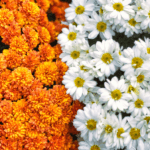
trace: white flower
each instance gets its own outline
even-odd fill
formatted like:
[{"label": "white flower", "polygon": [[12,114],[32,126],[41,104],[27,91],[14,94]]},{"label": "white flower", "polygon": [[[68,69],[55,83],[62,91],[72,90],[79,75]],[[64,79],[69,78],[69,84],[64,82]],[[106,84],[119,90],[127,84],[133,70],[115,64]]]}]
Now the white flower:
[{"label": "white flower", "polygon": [[87,31],[91,31],[90,32],[88,36],[89,39],[93,39],[97,37],[98,33],[102,39],[112,39],[112,36],[116,35],[115,34],[113,30],[111,29],[109,24],[99,15],[95,12],[93,11],[92,15],[91,17],[93,18],[89,18],[87,24],[86,23],[85,28]]},{"label": "white flower", "polygon": [[150,95],[147,91],[146,93],[145,90],[140,89],[139,91],[139,95],[137,95],[133,92],[131,90],[132,96],[132,98],[129,102],[129,107],[127,111],[127,113],[131,113],[132,116],[138,116],[145,115],[149,114],[149,109],[148,109],[150,106]]},{"label": "white flower", "polygon": [[117,125],[116,131],[114,137],[114,144],[111,146],[114,147],[115,145],[115,149],[123,149],[125,147],[124,142],[124,138],[120,135],[125,132],[126,132],[126,131],[130,126],[128,122],[127,124],[127,118],[126,116],[123,120],[122,117],[121,113],[119,113],[118,117],[117,120],[118,118],[117,122],[118,126]]},{"label": "white flower", "polygon": [[88,0],[73,0],[71,4],[69,5],[70,7],[66,9],[65,10],[66,13],[65,16],[67,20],[74,20],[78,18],[82,18],[87,19],[88,17],[88,15],[89,17],[92,11],[93,11],[95,6],[92,2],[88,2]]},{"label": "white flower", "polygon": [[92,105],[88,104],[88,106],[87,104],[85,108],[84,106],[84,110],[78,110],[74,120],[73,119],[73,124],[76,128],[78,132],[79,130],[81,133],[81,138],[82,136],[84,140],[87,140],[92,141],[97,139],[98,133],[98,127],[97,127],[100,120],[102,111],[102,107],[100,105],[94,104]]},{"label": "white flower", "polygon": [[128,105],[128,100],[132,97],[127,93],[125,93],[127,86],[124,79],[122,79],[118,81],[118,79],[116,76],[112,78],[111,81],[107,79],[107,82],[104,83],[105,88],[100,88],[98,91],[99,94],[101,95],[100,100],[101,101],[104,103],[107,103],[106,106],[108,110],[113,109],[113,111],[117,111],[118,110],[123,111],[127,109],[129,104]]},{"label": "white flower", "polygon": [[62,29],[62,34],[61,32],[58,36],[58,43],[63,47],[71,46],[72,44],[76,43],[80,43],[80,40],[84,38],[85,37],[86,37],[85,31],[84,31],[82,26],[80,25],[77,26],[77,27],[71,24],[69,24],[69,29],[65,28]]},{"label": "white flower", "polygon": [[126,76],[131,73],[134,73],[135,70],[143,67],[143,66],[145,63],[147,67],[149,65],[147,64],[146,63],[147,59],[148,61],[148,56],[140,50],[135,46],[133,48],[127,47],[129,48],[125,49],[120,57],[122,59],[120,59],[124,64],[121,68],[122,71],[125,71],[124,75]]},{"label": "white flower", "polygon": [[134,13],[133,6],[128,5],[131,3],[131,0],[113,0],[108,3],[109,4],[103,5],[103,7],[104,11],[105,9],[104,18],[107,20],[113,19],[113,24],[117,25],[118,24],[122,22],[122,20],[129,20],[129,15],[134,15],[135,11]]},{"label": "white flower", "polygon": [[102,143],[102,141],[90,141],[92,142],[86,141],[83,141],[79,142],[79,145],[78,150],[108,150],[105,145],[105,144]]},{"label": "white flower", "polygon": [[69,94],[73,97],[74,101],[76,99],[78,99],[83,95],[81,94],[85,95],[87,94],[87,90],[89,87],[93,87],[96,86],[97,83],[91,79],[93,79],[93,77],[88,74],[90,73],[85,73],[82,71],[80,71],[77,73],[72,70],[68,70],[64,76],[63,75],[63,80],[62,82],[65,86],[67,89],[68,87],[67,94]]},{"label": "white flower", "polygon": [[107,76],[107,77],[111,75],[109,74],[114,74],[116,70],[117,70],[120,65],[120,63],[118,63],[119,58],[117,50],[115,50],[116,46],[115,47],[116,43],[117,42],[114,42],[111,38],[111,40],[104,41],[106,40],[104,40],[101,42],[98,41],[96,44],[96,50],[98,50],[90,53],[91,57],[95,58],[93,60],[92,58],[93,65],[94,63],[96,68],[101,70],[101,72]]}]

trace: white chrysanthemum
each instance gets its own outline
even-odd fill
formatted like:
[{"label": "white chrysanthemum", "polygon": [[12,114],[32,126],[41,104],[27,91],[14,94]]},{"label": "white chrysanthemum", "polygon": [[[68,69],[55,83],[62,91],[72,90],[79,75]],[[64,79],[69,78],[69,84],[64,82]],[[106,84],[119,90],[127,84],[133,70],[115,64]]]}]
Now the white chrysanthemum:
[{"label": "white chrysanthemum", "polygon": [[63,53],[61,53],[59,57],[60,57],[63,62],[67,62],[66,63],[69,67],[77,65],[82,61],[83,58],[84,60],[85,52],[80,48],[80,44],[75,44],[71,46],[70,46],[67,48],[66,49],[62,48],[63,49]]},{"label": "white chrysanthemum", "polygon": [[150,113],[149,109],[148,109],[150,106],[150,95],[147,91],[146,93],[145,90],[140,89],[139,91],[139,95],[137,95],[133,92],[131,90],[132,96],[132,98],[129,103],[129,107],[127,111],[127,113],[131,113],[132,116],[137,116],[146,115]]},{"label": "white chrysanthemum", "polygon": [[150,27],[150,1],[148,0],[144,1],[141,3],[141,8],[139,12],[137,14],[135,18],[135,19],[137,22],[141,22],[141,29],[145,29],[149,27]]},{"label": "white chrysanthemum", "polygon": [[69,4],[70,7],[66,9],[65,10],[66,13],[65,16],[67,20],[75,20],[79,18],[83,18],[87,19],[89,17],[91,13],[94,9],[95,5],[91,2],[89,1],[88,3],[88,0],[73,0],[71,4]]},{"label": "white chrysanthemum", "polygon": [[146,1],[144,0],[134,0],[135,5],[134,3],[133,7],[137,14],[138,12],[139,14],[139,12],[142,8],[141,3],[142,5],[142,2]]},{"label": "white chrysanthemum", "polygon": [[93,39],[97,37],[98,33],[100,35],[101,39],[112,39],[112,36],[116,35],[115,34],[115,33],[110,27],[110,26],[107,21],[106,21],[99,15],[95,12],[93,11],[91,18],[88,19],[88,22],[89,23],[85,24],[85,28],[87,31],[91,31],[90,32],[88,36],[89,39]]},{"label": "white chrysanthemum", "polygon": [[87,104],[85,108],[84,106],[84,110],[78,110],[74,120],[73,119],[73,124],[77,130],[81,132],[81,137],[83,137],[85,141],[86,140],[92,141],[97,139],[98,129],[98,127],[97,127],[99,123],[101,116],[102,112],[102,108],[101,105],[94,104],[92,105],[88,104],[88,106]]},{"label": "white chrysanthemum", "polygon": [[76,99],[78,99],[83,95],[81,94],[85,95],[87,94],[87,90],[90,86],[91,88],[95,86],[96,86],[97,83],[91,79],[93,79],[93,77],[88,74],[90,73],[85,73],[82,71],[80,71],[77,73],[72,70],[68,70],[64,76],[63,75],[63,80],[62,82],[65,86],[67,89],[68,87],[67,94],[69,94],[73,97],[74,101]]},{"label": "white chrysanthemum", "polygon": [[150,81],[150,75],[149,71],[136,70],[134,73],[129,73],[131,74],[127,75],[126,79],[129,80],[130,80],[132,86],[135,87],[139,86],[143,88],[147,88],[149,83],[147,82]]},{"label": "white chrysanthemum", "polygon": [[108,150],[105,145],[105,144],[101,142],[103,141],[90,141],[92,142],[86,141],[83,141],[79,142],[79,145],[78,150]]},{"label": "white chrysanthemum", "polygon": [[117,70],[119,66],[120,68],[120,63],[118,62],[119,58],[118,53],[115,49],[116,45],[115,47],[116,42],[115,42],[111,39],[106,41],[104,40],[101,42],[98,41],[96,44],[96,50],[98,50],[90,53],[91,57],[95,58],[91,60],[97,69],[100,69],[102,73],[106,75],[107,77],[111,75],[109,74],[114,74],[116,70]]},{"label": "white chrysanthemum", "polygon": [[120,57],[122,59],[120,59],[124,64],[121,68],[121,70],[125,72],[124,75],[126,76],[131,73],[134,73],[135,70],[139,68],[142,68],[144,63],[145,64],[148,66],[149,65],[145,62],[148,60],[148,56],[140,50],[135,46],[133,48],[127,47],[129,48],[125,49]]},{"label": "white chrysanthemum", "polygon": [[131,37],[134,33],[138,34],[143,32],[142,31],[140,28],[140,23],[136,22],[134,16],[130,16],[129,20],[123,21],[122,22],[121,26],[119,30],[117,28],[117,32],[121,32],[120,33],[124,32],[127,37]]},{"label": "white chrysanthemum", "polygon": [[129,5],[130,4],[132,0],[113,0],[108,3],[109,4],[103,5],[103,7],[104,11],[105,9],[104,18],[107,20],[112,20],[113,18],[113,24],[117,25],[118,24],[122,22],[122,20],[129,20],[129,15],[134,15],[135,13],[133,9],[133,6]]},{"label": "white chrysanthemum", "polygon": [[127,131],[127,130],[130,126],[127,122],[127,118],[126,116],[123,120],[122,117],[121,113],[119,113],[117,122],[118,126],[117,126],[115,135],[114,136],[114,144],[111,146],[116,148],[114,149],[123,149],[125,147],[124,142],[124,138],[120,135],[123,133]]},{"label": "white chrysanthemum", "polygon": [[122,137],[124,137],[124,143],[126,147],[127,145],[127,150],[135,149],[136,150],[146,150],[142,148],[144,148],[144,140],[141,135],[142,132],[138,126],[133,126],[129,128],[126,132],[121,134]]},{"label": "white chrysanthemum", "polygon": [[107,82],[104,83],[105,88],[100,88],[98,91],[99,94],[101,95],[100,100],[101,101],[104,103],[108,103],[106,105],[107,109],[113,109],[113,111],[118,111],[116,110],[125,111],[127,109],[129,104],[128,103],[128,99],[129,101],[131,97],[130,94],[126,93],[125,92],[127,88],[127,84],[126,86],[125,81],[126,80],[122,79],[118,81],[118,79],[116,76],[112,78],[111,81],[107,79]]},{"label": "white chrysanthemum", "polygon": [[62,29],[62,34],[61,32],[58,36],[58,43],[63,47],[71,46],[72,44],[76,43],[80,43],[80,40],[86,37],[87,36],[84,30],[83,31],[83,26],[79,25],[76,27],[75,25],[69,24],[69,29],[65,28]]}]

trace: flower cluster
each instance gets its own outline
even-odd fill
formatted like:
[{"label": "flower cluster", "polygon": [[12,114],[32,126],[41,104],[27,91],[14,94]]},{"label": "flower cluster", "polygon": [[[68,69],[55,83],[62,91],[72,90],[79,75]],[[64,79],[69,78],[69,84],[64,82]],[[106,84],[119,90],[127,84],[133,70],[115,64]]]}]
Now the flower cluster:
[{"label": "flower cluster", "polygon": [[[34,149],[42,150],[77,150],[78,145],[78,141],[73,139],[72,134],[77,134],[79,133],[73,126],[72,120],[74,119],[78,109],[83,109],[84,104],[79,101],[73,101],[71,96],[66,93],[66,89],[64,85],[61,85],[63,78],[63,76],[68,69],[68,67],[59,57],[62,51],[59,44],[55,45],[52,43],[57,40],[57,36],[63,27],[69,27],[61,23],[61,19],[65,21],[65,10],[69,5],[68,3],[57,0],[38,0],[35,2],[32,0],[0,0],[0,35],[3,43],[9,47],[8,49],[3,49],[3,51],[0,55],[0,150],[36,150]],[[56,21],[49,21],[47,16],[51,13],[55,13]]]},{"label": "flower cluster", "polygon": [[[134,42],[134,46],[132,47],[123,48],[118,42],[112,39],[116,32],[123,32],[128,37],[132,36],[134,33],[138,34],[144,32],[149,32],[150,8],[150,4],[148,0],[82,0],[73,0],[69,7],[64,11],[66,12],[65,16],[68,21],[64,23],[69,25],[69,28],[63,28],[61,33],[58,36],[58,42],[62,48],[61,60],[67,64],[69,68],[63,77],[63,83],[67,89],[67,94],[70,94],[75,101],[77,99],[85,104],[84,110],[78,110],[73,123],[78,132],[80,130],[78,150],[114,150],[126,148],[128,150],[150,149],[150,70],[149,64],[150,62],[150,38],[139,39]],[[99,35],[101,39],[92,45],[90,43],[91,39],[94,39]],[[112,77],[119,69],[124,73],[119,77]]]}]

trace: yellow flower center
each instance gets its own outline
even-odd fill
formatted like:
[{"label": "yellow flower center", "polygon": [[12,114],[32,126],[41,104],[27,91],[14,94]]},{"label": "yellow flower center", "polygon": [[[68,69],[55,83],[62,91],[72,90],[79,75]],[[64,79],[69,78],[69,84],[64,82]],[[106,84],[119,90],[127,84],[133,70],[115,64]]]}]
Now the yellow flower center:
[{"label": "yellow flower center", "polygon": [[140,5],[138,8],[138,10],[142,9]]},{"label": "yellow flower center", "polygon": [[83,14],[83,13],[85,10],[84,6],[80,6],[82,5],[79,6],[75,8],[75,12],[77,15],[82,14]]},{"label": "yellow flower center", "polygon": [[148,14],[148,15],[150,19],[150,10]]},{"label": "yellow flower center", "polygon": [[76,39],[77,33],[73,32],[70,32],[68,35],[68,39],[72,41]]},{"label": "yellow flower center", "polygon": [[131,93],[131,91],[134,91],[136,89],[131,85],[129,85],[127,92],[128,93],[132,94]]},{"label": "yellow flower center", "polygon": [[81,64],[80,69],[86,72],[88,71],[88,69],[84,69],[84,67],[86,66],[82,65]]},{"label": "yellow flower center", "polygon": [[119,50],[119,55],[123,55],[121,53],[121,50]]},{"label": "yellow flower center", "polygon": [[74,22],[71,24],[77,26],[77,24],[78,23]]},{"label": "yellow flower center", "polygon": [[71,56],[74,60],[75,59],[79,58],[80,54],[80,52],[78,51],[73,51],[71,52]]},{"label": "yellow flower center", "polygon": [[147,125],[148,124],[150,120],[150,116],[148,116],[143,119],[147,121]]},{"label": "yellow flower center", "polygon": [[95,145],[91,146],[90,150],[101,150],[99,146],[98,145]]},{"label": "yellow flower center", "polygon": [[83,87],[85,80],[79,77],[77,77],[74,81],[76,87]]},{"label": "yellow flower center", "polygon": [[134,57],[132,60],[132,64],[131,62],[133,68],[137,69],[138,68],[142,66],[143,62],[142,58],[138,57]]},{"label": "yellow flower center", "polygon": [[140,129],[136,128],[131,128],[130,133],[129,133],[131,137],[133,140],[137,140],[140,136]]},{"label": "yellow flower center", "polygon": [[148,46],[147,51],[147,53],[150,54],[150,48]]},{"label": "yellow flower center", "polygon": [[115,100],[119,100],[122,96],[122,94],[120,90],[117,89],[111,92],[111,97]]},{"label": "yellow flower center", "polygon": [[144,80],[145,76],[143,75],[139,75],[137,78],[137,82],[140,83],[142,83]]},{"label": "yellow flower center", "polygon": [[100,32],[104,32],[106,30],[107,26],[108,25],[104,22],[98,22],[97,25],[97,30]]},{"label": "yellow flower center", "polygon": [[144,104],[144,103],[141,99],[137,99],[134,103],[136,108],[142,108]]},{"label": "yellow flower center", "polygon": [[130,19],[128,22],[131,26],[135,26],[137,23],[134,19],[134,18]]},{"label": "yellow flower center", "polygon": [[89,52],[89,50],[86,50],[87,55]]},{"label": "yellow flower center", "polygon": [[102,13],[103,15],[103,10],[101,6],[99,11],[101,15]]},{"label": "yellow flower center", "polygon": [[95,119],[91,119],[87,121],[87,125],[86,125],[89,130],[95,130],[96,128],[97,121],[93,120]]},{"label": "yellow flower center", "polygon": [[111,133],[113,130],[112,126],[108,125],[105,127],[105,132],[107,133]]},{"label": "yellow flower center", "polygon": [[119,128],[117,134],[117,138],[122,138],[121,134],[125,132],[123,128]]},{"label": "yellow flower center", "polygon": [[124,7],[122,4],[123,3],[114,3],[113,6],[114,9],[118,11],[122,11]]},{"label": "yellow flower center", "polygon": [[104,63],[109,64],[111,63],[113,59],[111,54],[109,53],[104,53],[101,58],[101,59]]}]

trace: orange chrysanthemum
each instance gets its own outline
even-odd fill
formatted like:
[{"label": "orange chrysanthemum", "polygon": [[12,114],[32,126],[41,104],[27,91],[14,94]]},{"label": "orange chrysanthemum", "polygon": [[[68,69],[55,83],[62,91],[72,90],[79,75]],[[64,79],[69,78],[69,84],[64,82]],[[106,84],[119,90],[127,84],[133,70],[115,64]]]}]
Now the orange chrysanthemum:
[{"label": "orange chrysanthemum", "polygon": [[58,45],[54,46],[56,59],[59,60],[61,60],[61,58],[59,58],[59,57],[62,52],[60,44],[56,44]]},{"label": "orange chrysanthemum", "polygon": [[49,10],[50,4],[49,0],[37,0],[37,2],[38,6],[46,12],[47,12],[48,8]]},{"label": "orange chrysanthemum", "polygon": [[55,51],[53,47],[49,44],[48,43],[44,43],[44,44],[39,45],[38,50],[39,50],[40,58],[41,62],[46,61],[52,61],[55,57]]},{"label": "orange chrysanthemum", "polygon": [[0,54],[0,73],[5,69],[7,68],[7,65],[5,57],[3,54]]},{"label": "orange chrysanthemum", "polygon": [[35,73],[35,77],[39,79],[44,85],[49,86],[53,85],[54,81],[58,80],[57,79],[58,74],[57,67],[55,62],[44,62],[40,64],[36,69]]},{"label": "orange chrysanthemum", "polygon": [[40,18],[38,23],[40,23],[38,24],[44,27],[47,27],[48,23],[49,23],[46,12],[42,9],[40,11],[40,15],[39,19]]}]

